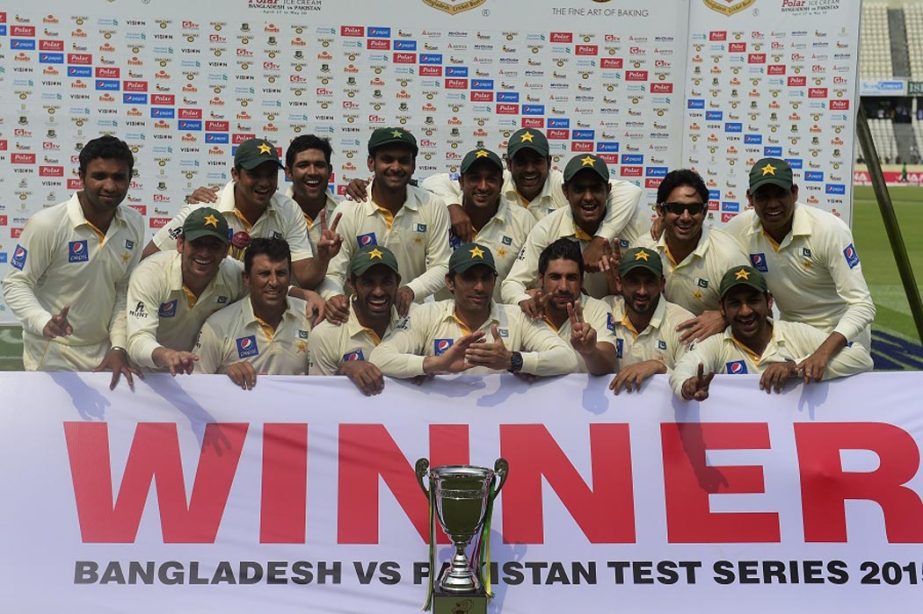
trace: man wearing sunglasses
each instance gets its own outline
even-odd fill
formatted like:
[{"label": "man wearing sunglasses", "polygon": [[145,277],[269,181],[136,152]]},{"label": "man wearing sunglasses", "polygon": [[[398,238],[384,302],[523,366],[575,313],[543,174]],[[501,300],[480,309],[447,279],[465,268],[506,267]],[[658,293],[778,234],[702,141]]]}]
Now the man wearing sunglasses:
[{"label": "man wearing sunglasses", "polygon": [[661,237],[652,247],[661,257],[666,283],[664,293],[669,301],[686,309],[696,316],[679,324],[682,344],[700,340],[724,330],[726,323],[719,310],[718,284],[724,272],[733,267],[748,264],[747,257],[734,238],[717,229],[704,227],[709,191],[700,175],[691,169],[679,169],[668,173],[659,186],[657,197],[657,211],[663,230]]},{"label": "man wearing sunglasses", "polygon": [[857,344],[870,351],[870,326],[875,316],[875,307],[862,271],[850,228],[833,214],[798,202],[799,188],[793,181],[792,168],[785,160],[764,157],[750,169],[747,196],[752,209],[738,215],[726,226],[726,231],[740,241],[754,267],[765,276],[769,289],[776,301],[782,320],[806,323],[827,333],[828,337],[802,365],[805,378],[820,381],[828,364],[845,346]]}]

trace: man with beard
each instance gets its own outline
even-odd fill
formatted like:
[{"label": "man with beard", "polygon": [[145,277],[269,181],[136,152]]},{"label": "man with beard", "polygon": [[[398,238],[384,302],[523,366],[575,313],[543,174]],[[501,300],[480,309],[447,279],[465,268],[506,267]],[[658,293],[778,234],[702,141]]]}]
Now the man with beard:
[{"label": "man with beard", "polygon": [[780,392],[788,380],[798,378],[806,383],[851,375],[874,368],[867,351],[858,344],[842,348],[828,363],[821,378],[809,376],[804,365],[825,341],[828,335],[813,327],[803,323],[783,321],[774,322],[771,318],[772,300],[765,277],[754,267],[743,266],[730,269],[720,281],[721,310],[729,325],[723,334],[711,336],[702,342],[694,344],[678,362],[669,380],[674,392],[683,399],[702,401],[708,397],[710,383],[715,373],[740,374],[762,374],[759,384],[760,390]]},{"label": "man with beard", "polygon": [[[489,248],[494,255],[498,274],[493,297],[495,301],[500,301],[500,282],[506,277],[535,222],[534,218],[522,207],[513,205],[501,197],[500,191],[503,179],[503,169],[502,162],[497,154],[484,148],[467,152],[461,163],[461,174],[458,180],[462,193],[462,206],[474,229],[476,240]],[[453,250],[465,242],[452,230],[450,236],[450,245]],[[436,296],[442,301],[452,296],[444,287]]]},{"label": "man with beard", "polygon": [[706,216],[709,193],[704,182],[697,172],[687,169],[679,169],[668,173],[658,187],[657,210],[663,229],[660,239],[651,246],[662,260],[666,284],[663,292],[670,302],[680,306],[695,315],[679,324],[683,343],[700,340],[724,330],[726,324],[719,311],[718,283],[724,273],[733,266],[748,264],[748,259],[734,238],[717,229],[709,229],[703,225]]},{"label": "man with beard", "polygon": [[220,211],[207,207],[197,207],[185,217],[181,233],[176,240],[176,251],[157,253],[142,261],[131,276],[128,292],[128,353],[132,360],[144,369],[168,371],[173,375],[180,373],[192,373],[197,356],[191,352],[202,324],[210,315],[243,297],[247,293],[241,277],[242,266],[239,261],[226,257],[228,252],[228,223]]},{"label": "man with beard", "polygon": [[[752,209],[735,217],[726,227],[727,232],[741,242],[753,266],[764,274],[770,290],[777,301],[782,320],[809,324],[827,333],[827,338],[805,363],[805,376],[818,381],[823,377],[826,365],[839,350],[851,343],[860,345],[870,352],[871,344],[870,328],[875,316],[875,307],[865,280],[849,226],[834,215],[797,201],[799,192],[790,165],[782,159],[766,158],[757,162],[750,171],[747,196]],[[865,361],[864,356],[855,368],[861,368]]]},{"label": "man with beard", "polygon": [[196,373],[226,373],[234,383],[247,391],[255,386],[258,373],[266,375],[303,375],[308,373],[308,342],[311,325],[306,315],[306,302],[287,295],[290,278],[291,253],[285,240],[258,238],[251,241],[244,255],[243,285],[250,295],[212,314],[202,326],[195,347],[195,354],[199,357],[193,368]]},{"label": "man with beard", "polygon": [[[529,317],[541,319],[543,311],[535,291],[528,291],[536,283],[539,257],[543,249],[559,238],[566,238],[578,242],[582,250],[589,245],[603,220],[606,210],[606,203],[611,190],[608,167],[600,157],[590,154],[581,154],[571,159],[565,167],[563,190],[570,206],[558,209],[544,218],[534,227],[509,274],[502,284],[501,295],[505,303],[518,304]],[[586,274],[584,286],[589,295],[595,298],[603,298],[607,293],[607,280],[604,272]]]},{"label": "man with beard", "polygon": [[497,274],[492,254],[488,247],[475,243],[460,245],[451,256],[445,282],[455,299],[418,306],[407,316],[394,325],[394,330],[372,353],[370,359],[387,376],[403,378],[468,371],[482,374],[506,371],[537,376],[557,375],[576,372],[578,368],[575,353],[543,323],[528,319],[517,306],[495,304],[491,298]]},{"label": "man with beard", "polygon": [[578,371],[595,375],[601,375],[615,372],[617,368],[616,349],[616,339],[611,330],[612,315],[608,307],[603,301],[586,296],[582,291],[584,266],[579,244],[564,237],[552,243],[542,251],[539,261],[539,276],[542,295],[540,301],[544,306],[544,321],[561,339],[570,344],[578,356]]},{"label": "man with beard", "polygon": [[394,303],[401,280],[395,255],[387,247],[374,245],[358,249],[350,261],[349,285],[353,289],[348,321],[340,326],[326,321],[322,322],[312,331],[310,339],[310,375],[345,375],[367,396],[378,394],[383,390],[384,382],[380,368],[367,360],[374,349],[390,332],[398,318]]},{"label": "man with beard", "polygon": [[23,363],[26,370],[57,371],[112,371],[111,389],[115,387],[123,373],[131,386],[133,382],[126,351],[125,299],[130,274],[139,261],[144,232],[142,216],[131,208],[120,206],[127,194],[133,170],[134,158],[127,144],[111,135],[90,140],[80,152],[78,174],[83,187],[67,201],[36,213],[27,223],[12,256],[10,272],[3,281],[4,298],[23,326]]},{"label": "man with beard", "polygon": [[[292,270],[295,279],[302,288],[314,288],[323,280],[329,261],[340,248],[334,229],[317,243],[317,254],[311,244],[303,212],[293,200],[277,192],[279,169],[283,167],[274,145],[262,139],[250,139],[240,144],[235,152],[232,179],[220,192],[216,207],[232,231],[229,255],[238,260],[253,237],[282,238],[289,244],[293,257]],[[190,213],[201,208],[200,204],[190,204],[183,207],[166,226],[160,229],[144,251],[145,258],[161,250],[170,250],[180,233],[183,222]]]},{"label": "man with beard", "polygon": [[619,371],[608,386],[617,394],[624,388],[628,392],[639,391],[642,383],[652,375],[666,373],[673,369],[677,360],[686,350],[678,329],[680,324],[691,319],[693,315],[682,307],[667,301],[662,294],[665,284],[661,257],[655,251],[645,248],[634,248],[624,253],[617,270],[620,293],[603,299],[612,312],[611,327],[616,338],[617,355],[620,362]]},{"label": "man with beard", "polygon": [[339,234],[346,240],[330,264],[323,291],[330,317],[343,321],[347,317],[348,302],[343,290],[350,259],[359,248],[374,245],[389,246],[397,259],[401,277],[408,282],[397,290],[396,305],[399,314],[405,315],[413,301],[420,302],[441,289],[450,252],[448,239],[449,221],[444,203],[429,192],[408,184],[414,172],[418,147],[414,136],[402,128],[377,128],[368,142],[368,169],[375,174],[367,199],[358,203],[343,203],[336,211],[340,215]]}]

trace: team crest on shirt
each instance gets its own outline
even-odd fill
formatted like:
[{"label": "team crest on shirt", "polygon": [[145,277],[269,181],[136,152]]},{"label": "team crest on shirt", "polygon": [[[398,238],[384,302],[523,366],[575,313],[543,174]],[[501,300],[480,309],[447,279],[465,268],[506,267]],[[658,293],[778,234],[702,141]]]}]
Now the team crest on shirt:
[{"label": "team crest on shirt", "polygon": [[132,250],[134,249],[134,241],[127,239],[126,239],[124,244],[125,248],[125,249]]},{"label": "team crest on shirt", "polygon": [[378,245],[376,236],[374,232],[360,235],[357,236],[357,243],[359,248],[365,247],[367,246]]},{"label": "team crest on shirt", "polygon": [[217,304],[223,304],[227,303],[229,297],[225,296],[218,296],[216,300]]},{"label": "team crest on shirt", "polygon": [[856,267],[860,262],[858,255],[855,249],[853,244],[851,243],[843,250],[844,256],[848,265],[851,269]]},{"label": "team crest on shirt", "polygon": [[621,249],[626,249],[630,246],[629,241],[623,239],[619,239],[619,245]]},{"label": "team crest on shirt", "polygon": [[158,312],[159,317],[170,318],[175,317],[178,301],[175,299],[171,301],[166,303],[162,303],[159,307]]},{"label": "team crest on shirt", "polygon": [[298,332],[298,338],[303,340],[307,340],[309,338],[309,334],[307,330],[299,329]]},{"label": "team crest on shirt", "polygon": [[742,360],[726,362],[726,372],[729,374],[747,374],[748,372],[746,362]]},{"label": "team crest on shirt", "polygon": [[416,232],[421,233],[425,233],[427,230],[427,226],[428,225],[420,223],[416,224]]},{"label": "team crest on shirt", "polygon": [[87,240],[80,240],[78,241],[72,241],[68,243],[68,262],[72,263],[77,262],[87,262],[89,258],[88,253]]},{"label": "team crest on shirt", "polygon": [[273,231],[272,234],[272,238],[275,239],[280,239],[284,238],[282,234],[283,233],[281,233],[277,231]]},{"label": "team crest on shirt", "polygon": [[616,346],[617,358],[622,358],[623,356],[623,348],[624,342],[622,338],[616,338]]},{"label": "team crest on shirt", "polygon": [[752,254],[749,255],[752,266],[756,269],[761,272],[768,272],[768,268],[766,260],[765,253],[760,253]]},{"label": "team crest on shirt", "polygon": [[508,236],[504,236],[500,239],[503,245],[511,246],[512,242],[512,238]]},{"label": "team crest on shirt", "polygon": [[812,253],[810,249],[806,247],[802,247],[802,256],[806,258],[810,258],[812,257]]},{"label": "team crest on shirt", "polygon": [[236,344],[238,355],[241,359],[253,356],[257,356],[259,352],[255,337],[254,335],[236,339]]},{"label": "team crest on shirt", "polygon": [[454,343],[454,339],[434,339],[434,356],[440,356],[450,349]]},{"label": "team crest on shirt", "polygon": [[364,361],[365,359],[362,349],[358,349],[347,353],[343,355],[343,361]]},{"label": "team crest on shirt", "polygon": [[498,330],[499,336],[502,338],[508,338],[509,336],[509,330],[506,328],[499,327]]},{"label": "team crest on shirt", "polygon": [[657,349],[661,351],[666,351],[667,349],[667,345],[665,341],[661,339],[658,339],[657,344]]},{"label": "team crest on shirt", "polygon": [[11,261],[11,265],[19,270],[23,270],[27,257],[28,252],[25,248],[18,244],[17,244],[16,248],[13,253]]},{"label": "team crest on shirt", "polygon": [[709,284],[708,280],[701,278],[697,278],[697,283],[698,287],[703,288],[703,289],[708,288]]}]

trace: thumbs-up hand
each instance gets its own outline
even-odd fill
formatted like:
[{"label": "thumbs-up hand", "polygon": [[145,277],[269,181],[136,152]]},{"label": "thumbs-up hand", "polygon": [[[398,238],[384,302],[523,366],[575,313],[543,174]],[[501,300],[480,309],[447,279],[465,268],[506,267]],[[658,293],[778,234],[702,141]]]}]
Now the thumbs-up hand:
[{"label": "thumbs-up hand", "polygon": [[466,354],[466,362],[474,366],[481,366],[496,370],[508,370],[510,367],[510,362],[512,354],[507,348],[503,340],[503,336],[497,324],[491,325],[491,332],[492,342],[475,343],[468,347]]}]

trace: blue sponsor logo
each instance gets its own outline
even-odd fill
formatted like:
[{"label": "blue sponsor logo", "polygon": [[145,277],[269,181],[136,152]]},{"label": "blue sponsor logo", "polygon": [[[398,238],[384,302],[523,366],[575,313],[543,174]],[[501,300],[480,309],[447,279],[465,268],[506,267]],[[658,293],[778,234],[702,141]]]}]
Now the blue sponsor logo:
[{"label": "blue sponsor logo", "polygon": [[394,49],[400,51],[415,51],[417,48],[417,42],[413,40],[394,40]]},{"label": "blue sponsor logo", "polygon": [[446,68],[445,73],[446,77],[468,77],[469,72],[467,67],[457,66],[450,66]]},{"label": "blue sponsor logo", "polygon": [[372,38],[391,38],[391,27],[371,27],[371,26],[367,28],[367,37]]},{"label": "blue sponsor logo", "polygon": [[506,102],[515,103],[520,101],[519,93],[513,92],[501,92],[497,94],[497,102]]},{"label": "blue sponsor logo", "polygon": [[845,195],[845,184],[825,184],[825,194],[832,195]]},{"label": "blue sponsor logo", "polygon": [[612,332],[614,332],[615,328],[615,322],[613,316],[611,312],[607,312],[607,321],[606,325],[608,330]]},{"label": "blue sponsor logo", "polygon": [[645,176],[651,178],[660,178],[665,177],[668,171],[668,167],[648,167],[645,172]]},{"label": "blue sponsor logo", "polygon": [[97,79],[95,82],[95,89],[99,91],[117,91],[121,89],[121,84],[119,80]]},{"label": "blue sponsor logo", "polygon": [[64,53],[53,53],[43,52],[39,54],[39,63],[46,64],[64,64]]},{"label": "blue sponsor logo", "polygon": [[724,131],[728,133],[742,133],[742,123],[736,122],[727,122],[724,126]]},{"label": "blue sponsor logo", "polygon": [[824,182],[824,173],[821,171],[806,171],[803,176],[805,182]]},{"label": "blue sponsor logo", "polygon": [[370,233],[364,234],[357,236],[357,243],[359,248],[373,245],[377,245],[377,240],[376,236],[374,232]]},{"label": "blue sponsor logo", "polygon": [[706,121],[723,121],[723,111],[707,111],[705,117]]},{"label": "blue sponsor logo", "polygon": [[746,134],[744,138],[744,143],[746,144],[759,145],[763,143],[763,138],[761,134]]},{"label": "blue sponsor logo", "polygon": [[205,143],[225,144],[229,143],[229,133],[205,133]]},{"label": "blue sponsor logo", "polygon": [[731,374],[747,374],[748,372],[746,362],[742,360],[726,362],[726,373]]},{"label": "blue sponsor logo", "polygon": [[150,112],[152,118],[167,118],[171,119],[175,117],[175,109],[171,107],[151,107]]},{"label": "blue sponsor logo", "polygon": [[10,40],[10,49],[23,50],[36,50],[36,41],[33,39],[22,39],[14,38]]},{"label": "blue sponsor logo", "polygon": [[752,253],[749,255],[752,266],[759,271],[764,272],[768,272],[768,267],[765,255],[764,253]]},{"label": "blue sponsor logo", "polygon": [[439,356],[443,354],[451,348],[454,343],[454,339],[434,339],[434,355]]},{"label": "blue sponsor logo", "polygon": [[92,76],[92,68],[88,66],[68,66],[67,73],[69,77],[83,78],[87,78]]},{"label": "blue sponsor logo", "polygon": [[1,26],[0,24],[0,36],[6,36],[7,34],[7,26],[6,24],[2,24]]},{"label": "blue sponsor logo", "polygon": [[768,146],[764,147],[763,156],[770,157],[778,157],[782,155],[782,147],[774,146]]},{"label": "blue sponsor logo", "polygon": [[77,262],[87,262],[89,259],[89,254],[86,240],[81,240],[77,241],[72,241],[68,243],[68,262],[72,263]]},{"label": "blue sponsor logo", "polygon": [[427,54],[419,54],[419,64],[436,65],[441,65],[443,62],[443,55],[441,54],[425,53]]},{"label": "blue sponsor logo", "polygon": [[843,250],[844,256],[848,265],[851,269],[856,267],[860,262],[858,255],[853,244],[851,243]]},{"label": "blue sponsor logo", "polygon": [[731,212],[739,212],[740,208],[739,202],[727,201],[721,202],[721,207],[722,211]]},{"label": "blue sponsor logo", "polygon": [[461,245],[462,245],[462,241],[460,237],[456,235],[454,231],[450,229],[449,236],[449,243],[450,249],[454,251],[456,249]]},{"label": "blue sponsor logo", "polygon": [[494,81],[491,79],[473,79],[470,84],[470,89],[475,90],[494,90]]},{"label": "blue sponsor logo", "polygon": [[545,111],[544,105],[523,105],[521,108],[521,115],[543,115]]},{"label": "blue sponsor logo", "polygon": [[573,140],[595,140],[595,130],[574,130],[571,135]]},{"label": "blue sponsor logo", "polygon": [[[616,338],[616,344],[617,358],[623,358],[623,352],[624,340],[621,338]],[[609,317],[611,318],[611,313]]]},{"label": "blue sponsor logo", "polygon": [[709,197],[708,195],[709,200],[719,200],[721,196],[720,190],[709,190]]},{"label": "blue sponsor logo", "polygon": [[28,253],[27,249],[18,244],[17,244],[12,257],[10,265],[20,270],[23,270],[27,257]]},{"label": "blue sponsor logo", "polygon": [[255,336],[251,335],[246,337],[236,339],[236,344],[239,358],[245,358],[258,355],[259,351],[256,341]]},{"label": "blue sponsor logo", "polygon": [[799,170],[803,168],[803,159],[786,159],[792,169],[799,169]]},{"label": "blue sponsor logo", "polygon": [[687,109],[705,109],[705,99],[689,99],[687,102]]},{"label": "blue sponsor logo", "polygon": [[604,153],[616,153],[620,151],[620,146],[618,142],[598,142],[596,146],[597,152]]},{"label": "blue sponsor logo", "polygon": [[0,264],[6,264],[7,262],[8,257],[8,253],[6,252],[0,252]]},{"label": "blue sponsor logo", "polygon": [[359,349],[354,351],[344,354],[342,360],[345,361],[364,361],[365,359],[362,349]]},{"label": "blue sponsor logo", "polygon": [[170,318],[175,317],[178,301],[179,300],[175,299],[166,303],[162,303],[159,307],[158,312],[159,317]]},{"label": "blue sponsor logo", "polygon": [[639,154],[622,154],[620,163],[624,165],[638,165],[643,164],[643,155]]},{"label": "blue sponsor logo", "polygon": [[548,118],[547,123],[548,128],[555,128],[566,129],[570,127],[570,120],[567,118]]},{"label": "blue sponsor logo", "polygon": [[128,104],[148,104],[148,94],[127,93],[123,93],[123,103]]},{"label": "blue sponsor logo", "polygon": [[179,120],[177,127],[179,130],[192,131],[201,131],[204,123],[200,120]]}]

